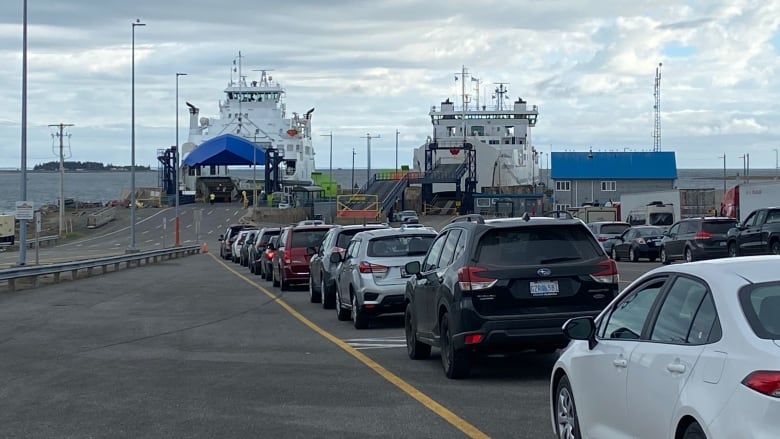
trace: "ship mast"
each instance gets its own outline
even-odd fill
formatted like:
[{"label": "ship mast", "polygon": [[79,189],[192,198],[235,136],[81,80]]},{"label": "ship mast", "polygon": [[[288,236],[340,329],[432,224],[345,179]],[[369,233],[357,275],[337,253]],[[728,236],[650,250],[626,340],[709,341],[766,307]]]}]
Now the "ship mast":
[{"label": "ship mast", "polygon": [[467,68],[463,65],[460,73],[455,73],[455,80],[457,81],[460,75],[461,87],[461,96],[462,104],[461,108],[462,124],[462,128],[464,140],[464,144],[466,141],[467,132],[466,125],[466,116],[467,106],[469,102],[469,96],[466,92],[466,77],[470,75]]}]

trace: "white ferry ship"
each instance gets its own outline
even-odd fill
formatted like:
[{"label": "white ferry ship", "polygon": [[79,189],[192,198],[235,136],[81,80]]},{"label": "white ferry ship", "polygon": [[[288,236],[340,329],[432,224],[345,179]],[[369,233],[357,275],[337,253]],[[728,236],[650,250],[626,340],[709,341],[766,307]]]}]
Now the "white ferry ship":
[{"label": "white ferry ship", "polygon": [[[490,103],[481,103],[479,99],[480,81],[469,74],[465,66],[457,79],[461,81],[461,104],[459,108],[447,98],[439,107],[433,106],[429,113],[433,127],[433,136],[414,151],[414,169],[424,174],[456,174],[456,168],[466,169],[460,174],[467,192],[471,178],[471,191],[478,193],[482,192],[503,193],[520,192],[520,187],[527,187],[539,179],[537,156],[531,141],[530,128],[535,126],[538,115],[538,108],[519,98],[509,105],[507,83],[497,83]],[[453,185],[441,182],[433,184],[433,192],[452,191]],[[474,95],[466,84],[476,84]],[[476,95],[476,103],[472,98]]]},{"label": "white ferry ship", "polygon": [[[259,74],[258,80],[249,80],[243,75],[241,63],[242,57],[240,53],[231,70],[231,78],[224,90],[224,100],[219,101],[219,117],[199,117],[199,108],[188,102],[190,117],[188,141],[182,145],[181,157],[185,158],[205,142],[225,134],[232,134],[253,143],[258,149],[256,154],[265,154],[265,149],[274,148],[284,157],[279,168],[282,185],[286,187],[297,185],[312,185],[311,175],[314,170],[314,153],[311,136],[311,119],[314,108],[301,115],[293,112],[291,118],[286,115],[285,91],[279,83],[275,82],[267,69],[256,70]],[[195,190],[198,177],[217,176],[229,176],[229,166],[205,166],[190,168],[184,166],[182,170],[182,179],[186,190]],[[263,180],[264,166],[257,165],[257,180]]]}]

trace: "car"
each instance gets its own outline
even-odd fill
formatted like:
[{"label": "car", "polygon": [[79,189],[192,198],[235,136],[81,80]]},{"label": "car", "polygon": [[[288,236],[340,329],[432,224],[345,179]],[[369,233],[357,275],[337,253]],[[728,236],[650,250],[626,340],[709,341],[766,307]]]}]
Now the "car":
[{"label": "car", "polygon": [[278,245],[279,234],[270,237],[265,249],[261,257],[260,266],[259,268],[261,277],[267,281],[272,281],[273,277],[273,258],[275,254],[275,250]]},{"label": "car", "polygon": [[232,259],[232,246],[239,232],[242,230],[255,227],[249,224],[233,224],[228,226],[224,233],[219,237],[220,247],[220,257],[224,259]]},{"label": "car", "polygon": [[611,249],[615,242],[615,238],[619,237],[624,232],[631,227],[629,223],[618,221],[598,221],[594,222],[586,223],[601,244],[607,254],[611,254]]},{"label": "car", "polygon": [[297,225],[301,226],[308,225],[321,225],[325,224],[325,221],[320,219],[316,219],[312,220],[303,220],[298,222]]},{"label": "car", "polygon": [[330,255],[334,252],[343,253],[351,240],[357,233],[368,230],[389,228],[383,224],[368,224],[366,225],[352,225],[336,226],[328,231],[317,251],[310,259],[309,270],[310,275],[309,288],[310,302],[315,303],[321,302],[324,309],[334,309],[336,298],[335,271],[339,264],[331,264]]},{"label": "car", "polygon": [[546,354],[566,346],[568,342],[560,327],[571,317],[595,316],[617,295],[619,278],[616,262],[608,257],[592,233],[581,220],[568,218],[529,217],[486,220],[479,215],[466,215],[455,218],[441,230],[422,262],[413,261],[406,264],[405,271],[413,276],[405,288],[405,335],[408,356],[414,360],[429,358],[432,346],[440,349],[443,369],[446,377],[454,379],[467,377],[477,356],[483,354],[503,354],[532,349]]},{"label": "car", "polygon": [[400,313],[404,312],[404,295],[405,285],[410,276],[405,270],[404,265],[409,261],[421,261],[437,233],[424,229],[410,229],[388,228],[357,233],[352,239],[343,255],[338,252],[332,252],[330,256],[331,263],[338,266],[335,277],[336,285],[336,313],[339,320],[352,320],[355,329],[366,329],[372,318],[384,314]]},{"label": "car", "polygon": [[406,210],[399,212],[396,216],[398,222],[411,224],[419,222],[419,218],[417,212],[413,210]]},{"label": "car", "polygon": [[614,238],[615,242],[612,246],[611,253],[611,257],[616,261],[626,258],[632,262],[636,262],[641,258],[646,258],[652,262],[658,258],[660,253],[660,245],[664,236],[664,232],[663,228],[656,226],[633,226],[625,231],[618,237]]},{"label": "car", "polygon": [[672,225],[664,235],[660,245],[660,260],[662,264],[668,264],[676,260],[683,260],[687,262],[699,260],[725,257],[729,256],[727,241],[727,237],[729,230],[737,226],[737,220],[729,217],[700,217],[684,219]]},{"label": "car", "polygon": [[424,224],[416,223],[404,223],[400,225],[401,230],[402,229],[425,229],[436,232],[436,231],[433,227],[422,225]]},{"label": "car", "polygon": [[308,225],[300,226],[296,225],[285,228],[282,232],[278,241],[278,248],[275,248],[272,263],[272,278],[273,286],[279,286],[283,292],[290,289],[291,284],[306,284],[309,280],[309,264],[311,257],[320,245],[326,233],[334,225]]},{"label": "car", "polygon": [[597,316],[571,319],[562,328],[571,342],[554,364],[550,380],[551,422],[557,438],[607,437],[707,439],[730,438],[777,438],[780,427],[780,391],[780,273],[780,256],[752,256],[743,258],[728,258],[662,266],[646,273],[635,280]]},{"label": "car", "polygon": [[253,228],[246,228],[239,231],[238,234],[232,244],[231,249],[231,261],[235,263],[239,263],[240,257],[240,249],[250,232],[257,230]]},{"label": "car", "polygon": [[249,267],[249,257],[250,247],[254,246],[256,234],[258,233],[258,229],[250,229],[245,238],[239,249],[239,264],[242,266]]},{"label": "car", "polygon": [[263,260],[262,257],[264,254],[271,237],[279,234],[281,229],[278,227],[266,227],[260,229],[253,245],[250,249],[249,256],[249,264],[250,272],[258,275],[262,275],[262,264]]}]

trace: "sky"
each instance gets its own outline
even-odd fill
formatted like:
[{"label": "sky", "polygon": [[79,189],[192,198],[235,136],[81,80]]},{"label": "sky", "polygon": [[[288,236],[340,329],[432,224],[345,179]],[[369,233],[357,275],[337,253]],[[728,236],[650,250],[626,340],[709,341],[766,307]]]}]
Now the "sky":
[{"label": "sky", "polygon": [[[314,107],[312,122],[317,168],[328,168],[329,132],[333,134],[334,167],[351,168],[351,149],[356,148],[355,167],[366,166],[366,135],[381,136],[372,140],[372,167],[394,167],[397,133],[400,164],[411,164],[413,152],[432,132],[428,111],[449,97],[459,103],[460,84],[454,79],[464,66],[480,81],[480,102],[489,105],[495,83],[506,82],[512,102],[520,97],[539,108],[539,120],[531,132],[531,143],[540,151],[652,151],[656,66],[661,66],[661,150],[675,151],[679,168],[721,168],[724,154],[729,168],[742,167],[748,154],[751,168],[775,168],[780,141],[780,2],[760,0],[520,0],[506,1],[424,0],[320,0],[230,2],[167,0],[102,1],[88,0],[28,0],[27,166],[58,160],[58,140],[49,124],[71,123],[65,143],[66,159],[128,165],[131,159],[131,23],[138,19],[147,25],[135,28],[135,96],[136,164],[157,167],[156,152],[176,143],[176,72],[188,73],[179,79],[179,141],[187,140],[188,115],[185,101],[200,107],[202,116],[215,116],[235,58],[240,50],[249,81],[254,69],[273,69],[272,76],[285,87],[288,112],[304,113]],[[0,10],[0,169],[21,167],[23,0],[2,0]]]}]

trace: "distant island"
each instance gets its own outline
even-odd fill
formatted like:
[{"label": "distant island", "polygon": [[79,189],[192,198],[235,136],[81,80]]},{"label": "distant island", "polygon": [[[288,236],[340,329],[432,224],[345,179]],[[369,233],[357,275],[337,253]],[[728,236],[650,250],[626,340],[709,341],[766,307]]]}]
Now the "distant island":
[{"label": "distant island", "polygon": [[[131,170],[131,166],[119,166],[111,164],[104,164],[99,162],[64,161],[63,166],[66,171],[87,172],[110,171],[125,171],[129,172]],[[59,167],[60,165],[58,161],[49,162],[38,164],[33,167],[33,171],[59,171]],[[152,169],[148,166],[136,165],[136,171],[149,171]]]}]

